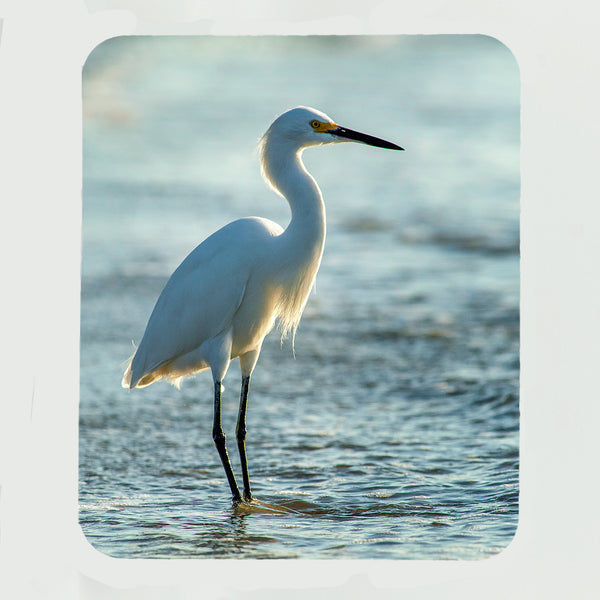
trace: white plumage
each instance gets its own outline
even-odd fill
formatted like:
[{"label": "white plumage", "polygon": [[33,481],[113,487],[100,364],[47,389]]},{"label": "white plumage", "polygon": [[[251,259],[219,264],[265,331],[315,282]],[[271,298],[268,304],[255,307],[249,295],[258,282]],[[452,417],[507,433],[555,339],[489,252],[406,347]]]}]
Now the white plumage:
[{"label": "white plumage", "polygon": [[385,148],[402,149],[394,144],[337,126],[327,115],[310,108],[298,107],[287,112],[276,119],[261,140],[261,168],[267,183],[290,203],[291,221],[286,229],[267,219],[251,217],[236,220],[211,235],[192,251],[172,275],[159,297],[149,320],[143,337],[123,376],[122,385],[128,388],[144,387],[163,377],[178,386],[182,377],[211,368],[215,391],[215,417],[213,435],[226,472],[235,503],[242,499],[234,478],[225,447],[225,438],[220,425],[220,404],[221,382],[232,359],[239,357],[243,381],[237,435],[244,479],[244,500],[251,500],[244,445],[247,390],[264,338],[278,321],[283,335],[295,332],[320,265],[326,230],[324,205],[319,187],[303,165],[301,155],[305,147],[353,140]]}]

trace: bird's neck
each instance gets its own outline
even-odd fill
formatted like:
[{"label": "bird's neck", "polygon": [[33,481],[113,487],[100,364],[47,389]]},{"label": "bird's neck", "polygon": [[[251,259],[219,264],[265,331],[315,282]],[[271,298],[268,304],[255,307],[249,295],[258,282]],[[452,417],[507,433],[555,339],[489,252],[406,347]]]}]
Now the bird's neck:
[{"label": "bird's neck", "polygon": [[313,253],[317,253],[320,261],[326,230],[325,210],[321,192],[316,182],[306,169],[301,158],[302,150],[298,150],[283,143],[275,144],[267,142],[263,148],[262,161],[263,174],[270,185],[282,196],[288,201],[291,211],[291,220],[283,235],[289,238],[294,238],[294,242],[297,246]]},{"label": "bird's neck", "polygon": [[272,259],[277,266],[280,297],[278,301],[278,319],[283,338],[291,331],[293,340],[296,329],[320,265],[324,245],[326,228],[324,204],[321,193],[316,182],[306,170],[301,159],[301,152],[290,143],[282,142],[274,143],[267,138],[263,140],[262,155],[262,170],[266,180],[279,194],[286,198],[291,208],[291,219],[286,229],[277,239],[277,249]]}]

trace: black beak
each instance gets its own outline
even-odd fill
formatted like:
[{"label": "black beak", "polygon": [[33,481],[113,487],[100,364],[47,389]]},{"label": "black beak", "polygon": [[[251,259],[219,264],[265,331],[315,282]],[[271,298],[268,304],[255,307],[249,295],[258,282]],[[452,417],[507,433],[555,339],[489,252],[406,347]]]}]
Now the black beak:
[{"label": "black beak", "polygon": [[395,144],[373,136],[365,134],[349,129],[341,127],[337,127],[326,132],[335,136],[381,148],[397,150],[403,150],[405,149]]}]

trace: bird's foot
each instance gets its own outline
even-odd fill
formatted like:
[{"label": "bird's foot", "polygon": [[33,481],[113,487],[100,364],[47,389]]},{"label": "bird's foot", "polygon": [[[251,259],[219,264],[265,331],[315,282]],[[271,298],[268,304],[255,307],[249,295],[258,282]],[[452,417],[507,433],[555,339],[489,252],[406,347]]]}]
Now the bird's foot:
[{"label": "bird's foot", "polygon": [[232,500],[232,504],[234,508],[235,508],[241,505],[246,505],[255,502],[254,497],[250,494],[244,494],[243,496],[239,495],[233,496]]}]

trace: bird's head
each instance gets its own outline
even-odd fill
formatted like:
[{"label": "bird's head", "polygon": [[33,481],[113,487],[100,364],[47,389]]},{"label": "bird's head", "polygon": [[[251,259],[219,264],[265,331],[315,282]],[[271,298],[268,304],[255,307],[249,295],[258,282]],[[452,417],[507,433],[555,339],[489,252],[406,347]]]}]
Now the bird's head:
[{"label": "bird's head", "polygon": [[274,121],[264,137],[277,138],[290,142],[296,145],[298,149],[316,145],[353,141],[387,149],[404,150],[400,146],[376,137],[362,133],[340,126],[325,114],[315,109],[301,106],[287,111],[281,115]]}]

